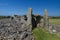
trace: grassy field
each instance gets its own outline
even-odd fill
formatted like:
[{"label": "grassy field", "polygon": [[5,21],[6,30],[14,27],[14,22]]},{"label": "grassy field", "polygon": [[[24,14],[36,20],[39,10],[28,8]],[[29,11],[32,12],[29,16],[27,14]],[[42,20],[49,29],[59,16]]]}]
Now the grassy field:
[{"label": "grassy field", "polygon": [[47,32],[47,31],[39,27],[37,29],[36,27],[33,31],[33,34],[35,38],[35,40],[60,40],[60,37],[55,34],[51,34]]},{"label": "grassy field", "polygon": [[49,19],[49,23],[57,25],[60,25],[60,19]]},{"label": "grassy field", "polygon": [[[50,18],[49,21],[49,23],[57,25],[60,25],[60,19],[54,19]],[[41,19],[42,22],[45,22],[43,21],[45,20]]]}]

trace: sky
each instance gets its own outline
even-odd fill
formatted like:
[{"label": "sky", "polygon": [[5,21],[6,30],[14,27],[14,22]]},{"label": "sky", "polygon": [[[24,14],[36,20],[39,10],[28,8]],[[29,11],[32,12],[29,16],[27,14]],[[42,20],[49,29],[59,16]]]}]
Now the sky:
[{"label": "sky", "polygon": [[37,14],[44,15],[44,9],[47,9],[49,17],[50,16],[60,16],[60,0],[0,0],[0,15],[6,16],[10,15],[10,16],[15,14],[18,15],[23,15],[28,13],[28,8],[32,8],[33,14]]}]

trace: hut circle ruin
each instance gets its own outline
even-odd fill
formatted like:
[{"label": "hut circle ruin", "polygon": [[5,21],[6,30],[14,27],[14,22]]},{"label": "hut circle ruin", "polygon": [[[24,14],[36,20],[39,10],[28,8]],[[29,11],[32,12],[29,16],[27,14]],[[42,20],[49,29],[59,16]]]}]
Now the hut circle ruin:
[{"label": "hut circle ruin", "polygon": [[[42,17],[40,16],[42,15],[36,15],[32,14],[32,8],[29,8],[28,11],[27,15],[19,16],[12,16],[9,18],[5,18],[0,20],[0,40],[34,40],[34,36],[33,35],[32,30],[38,26],[40,26],[44,28],[50,30],[48,31],[52,31],[49,29],[52,29],[52,27],[53,26],[49,25],[48,19],[47,10],[45,8],[44,13],[44,22],[42,22],[40,21]],[[55,28],[55,27],[54,26],[54,28]]]}]

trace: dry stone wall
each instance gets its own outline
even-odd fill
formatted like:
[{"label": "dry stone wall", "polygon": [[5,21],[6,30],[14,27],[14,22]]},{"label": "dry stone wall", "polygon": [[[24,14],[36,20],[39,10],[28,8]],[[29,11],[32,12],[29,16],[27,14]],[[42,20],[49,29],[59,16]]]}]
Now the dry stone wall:
[{"label": "dry stone wall", "polygon": [[28,10],[28,14],[24,16],[22,16],[19,18],[16,16],[12,16],[11,18],[3,19],[0,20],[0,40],[34,40],[32,34],[32,30],[31,32],[32,28],[32,9],[30,7]]}]

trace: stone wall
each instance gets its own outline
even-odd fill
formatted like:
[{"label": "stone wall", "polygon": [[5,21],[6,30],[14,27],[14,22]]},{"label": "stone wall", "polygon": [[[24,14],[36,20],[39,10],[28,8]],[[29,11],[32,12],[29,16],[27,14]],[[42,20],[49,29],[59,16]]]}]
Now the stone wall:
[{"label": "stone wall", "polygon": [[[41,23],[40,19],[41,21],[42,16],[38,14],[39,15],[32,14],[32,8],[29,8],[28,11],[27,15],[19,16],[21,17],[17,16],[11,16],[10,18],[2,19],[0,21],[0,40],[4,40],[2,39],[7,40],[34,40],[34,39],[32,31],[34,28],[42,26],[41,25]],[[45,10],[44,13],[44,20],[43,24],[42,24],[45,29],[47,29],[48,28],[49,30],[48,25],[48,19],[47,10]]]},{"label": "stone wall", "polygon": [[0,40],[34,40],[32,33],[31,29],[32,31],[32,9],[30,7],[28,10],[28,14],[20,17],[20,18],[17,16],[12,16],[11,18],[1,19],[0,22]]}]

